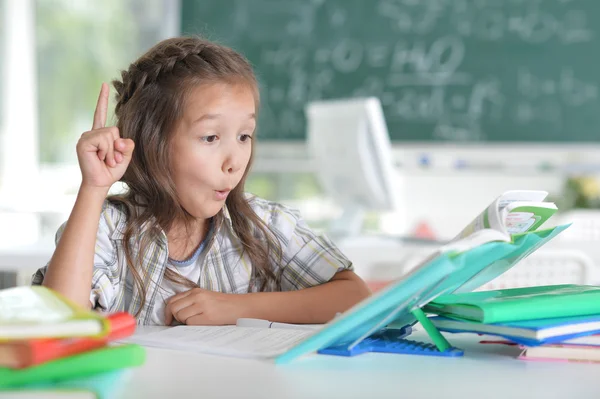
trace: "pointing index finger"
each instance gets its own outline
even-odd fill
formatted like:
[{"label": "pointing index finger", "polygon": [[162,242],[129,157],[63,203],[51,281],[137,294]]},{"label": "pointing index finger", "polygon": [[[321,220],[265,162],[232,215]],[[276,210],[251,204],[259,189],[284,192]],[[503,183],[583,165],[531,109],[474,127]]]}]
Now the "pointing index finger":
[{"label": "pointing index finger", "polygon": [[102,84],[97,104],[94,115],[94,119],[93,123],[92,130],[101,128],[105,127],[106,122],[108,105],[109,97],[109,88],[106,83],[102,83]]}]

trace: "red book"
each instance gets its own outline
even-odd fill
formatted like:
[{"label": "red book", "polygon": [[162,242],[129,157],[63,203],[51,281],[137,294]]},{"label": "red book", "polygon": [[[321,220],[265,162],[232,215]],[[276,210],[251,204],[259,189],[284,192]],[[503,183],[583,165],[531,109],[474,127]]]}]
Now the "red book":
[{"label": "red book", "polygon": [[128,337],[134,333],[136,326],[136,321],[129,313],[123,312],[118,312],[107,316],[109,323],[109,331],[103,338],[88,338],[90,337],[37,339],[23,340],[16,340],[5,342],[0,342],[0,367],[19,368],[24,368],[95,349],[105,346],[108,342]]}]

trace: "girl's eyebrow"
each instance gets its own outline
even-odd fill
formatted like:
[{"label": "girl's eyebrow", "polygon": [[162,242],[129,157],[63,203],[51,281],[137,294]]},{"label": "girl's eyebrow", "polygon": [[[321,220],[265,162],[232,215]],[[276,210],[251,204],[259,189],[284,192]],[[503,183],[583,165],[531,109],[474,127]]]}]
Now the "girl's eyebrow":
[{"label": "girl's eyebrow", "polygon": [[192,122],[192,124],[194,124],[207,120],[213,120],[218,119],[223,115],[221,114],[212,114],[208,113],[210,114],[204,114],[197,119]]},{"label": "girl's eyebrow", "polygon": [[[192,124],[194,124],[207,120],[214,120],[219,119],[223,117],[223,114],[217,113],[209,113],[201,116],[199,118],[192,122]],[[252,113],[248,114],[248,119],[256,119],[256,115],[255,113]]]}]

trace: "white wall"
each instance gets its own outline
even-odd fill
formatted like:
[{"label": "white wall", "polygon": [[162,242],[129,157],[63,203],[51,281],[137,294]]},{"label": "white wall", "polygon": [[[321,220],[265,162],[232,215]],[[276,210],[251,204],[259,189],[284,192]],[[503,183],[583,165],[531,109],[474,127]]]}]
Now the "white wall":
[{"label": "white wall", "polygon": [[[547,190],[553,198],[561,195],[566,178],[571,174],[587,172],[596,174],[600,164],[600,145],[544,144],[531,143],[513,144],[459,144],[395,143],[393,151],[405,204],[404,214],[393,214],[382,216],[382,227],[385,232],[401,234],[412,231],[420,221],[428,222],[441,239],[451,238],[456,234],[495,198],[506,190],[516,189]],[[260,172],[317,172],[309,158],[303,143],[293,143],[281,144],[260,142],[254,170]],[[428,157],[428,166],[422,165],[422,157]]]},{"label": "white wall", "polygon": [[538,189],[559,192],[562,182],[559,176],[516,176],[494,175],[478,172],[468,172],[463,174],[410,175],[405,177],[406,203],[409,217],[407,221],[409,225],[414,227],[421,222],[426,222],[440,238],[452,238],[468,223],[498,196],[503,192],[512,189]]}]

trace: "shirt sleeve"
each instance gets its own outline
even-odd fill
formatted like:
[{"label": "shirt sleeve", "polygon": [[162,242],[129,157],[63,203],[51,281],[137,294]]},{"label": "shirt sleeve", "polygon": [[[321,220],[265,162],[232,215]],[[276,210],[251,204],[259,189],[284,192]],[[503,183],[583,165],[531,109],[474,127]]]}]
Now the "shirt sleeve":
[{"label": "shirt sleeve", "polygon": [[[115,218],[118,217],[118,211],[113,206],[105,204],[99,222],[99,226],[96,240],[92,280],[90,298],[92,309],[107,311],[111,311],[117,295],[118,289],[121,283],[119,272],[116,241],[112,239],[115,226],[117,225]],[[40,285],[43,283],[48,265],[37,270],[32,277],[32,285]],[[66,226],[66,221],[57,231],[55,238],[55,243],[58,244]]]},{"label": "shirt sleeve", "polygon": [[302,289],[322,284],[329,281],[336,273],[345,270],[353,270],[352,264],[327,236],[317,234],[310,229],[297,210],[275,204],[272,211],[270,227],[282,244],[281,281],[281,290],[286,291]]}]

